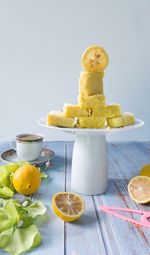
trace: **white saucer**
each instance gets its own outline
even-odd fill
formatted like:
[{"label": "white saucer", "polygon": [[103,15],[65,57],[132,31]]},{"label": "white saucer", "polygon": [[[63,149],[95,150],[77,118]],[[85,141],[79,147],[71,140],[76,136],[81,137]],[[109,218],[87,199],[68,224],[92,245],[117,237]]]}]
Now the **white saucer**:
[{"label": "white saucer", "polygon": [[[54,157],[55,153],[53,151],[46,148],[43,148],[42,151],[41,156],[37,159],[33,161],[30,161],[30,163],[38,166],[42,165],[48,162],[50,162],[50,160]],[[17,158],[16,150],[12,149],[8,149],[10,150],[7,150],[1,153],[0,158],[3,161],[7,163],[14,163],[20,161],[18,157]]]}]

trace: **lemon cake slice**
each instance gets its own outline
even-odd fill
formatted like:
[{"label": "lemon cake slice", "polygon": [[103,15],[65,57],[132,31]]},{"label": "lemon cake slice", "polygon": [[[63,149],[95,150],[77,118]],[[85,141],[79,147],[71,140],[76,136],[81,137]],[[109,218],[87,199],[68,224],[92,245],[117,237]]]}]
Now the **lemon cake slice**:
[{"label": "lemon cake slice", "polygon": [[89,114],[88,110],[83,108],[79,105],[64,104],[63,111],[64,115],[69,118],[76,117],[84,116],[88,116]]},{"label": "lemon cake slice", "polygon": [[88,117],[79,117],[78,122],[79,128],[105,128],[105,122],[106,118],[104,117],[100,117],[90,116]]},{"label": "lemon cake slice", "polygon": [[132,113],[128,113],[129,112],[125,113],[122,113],[121,116],[113,118],[108,118],[107,121],[109,127],[114,128],[125,127],[123,126],[133,125],[135,122],[135,118],[133,114]]},{"label": "lemon cake slice", "polygon": [[98,106],[91,109],[92,115],[93,116],[100,116],[110,118],[117,117],[121,115],[121,109],[119,104],[110,104],[112,105],[108,105]]},{"label": "lemon cake slice", "polygon": [[109,104],[111,105],[107,105],[106,116],[107,118],[111,118],[120,116],[121,114],[121,108],[119,104]]},{"label": "lemon cake slice", "polygon": [[50,111],[52,112],[48,113],[47,118],[47,124],[50,125],[54,126],[65,127],[74,128],[76,125],[76,119],[74,118],[69,118],[65,117],[63,112],[59,111]]},{"label": "lemon cake slice", "polygon": [[88,96],[88,97],[81,95],[78,96],[78,102],[81,107],[87,109],[91,109],[95,107],[101,107],[99,106],[105,105],[105,96],[101,94],[97,94],[97,95]]},{"label": "lemon cake slice", "polygon": [[79,82],[79,93],[84,96],[89,96],[97,94],[103,94],[103,80],[104,72],[98,72],[94,73],[92,72],[82,71],[80,75]]},{"label": "lemon cake slice", "polygon": [[102,105],[91,108],[91,110],[92,116],[96,116],[110,118],[117,117],[121,115],[121,111],[120,106],[119,104],[113,104],[109,105]]},{"label": "lemon cake slice", "polygon": [[101,105],[103,106],[99,106],[91,108],[91,115],[97,117],[106,117],[107,113],[107,105]]}]

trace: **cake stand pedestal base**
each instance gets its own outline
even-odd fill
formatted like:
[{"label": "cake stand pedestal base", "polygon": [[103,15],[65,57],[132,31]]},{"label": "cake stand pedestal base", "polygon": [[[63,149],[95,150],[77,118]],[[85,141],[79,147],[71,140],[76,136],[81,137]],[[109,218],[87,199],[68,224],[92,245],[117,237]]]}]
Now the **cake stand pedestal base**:
[{"label": "cake stand pedestal base", "polygon": [[105,192],[107,188],[108,177],[107,160],[107,150],[106,139],[105,135],[85,135],[77,134],[73,150],[72,167],[71,188],[75,191],[81,194],[88,195],[94,195],[101,194]]}]

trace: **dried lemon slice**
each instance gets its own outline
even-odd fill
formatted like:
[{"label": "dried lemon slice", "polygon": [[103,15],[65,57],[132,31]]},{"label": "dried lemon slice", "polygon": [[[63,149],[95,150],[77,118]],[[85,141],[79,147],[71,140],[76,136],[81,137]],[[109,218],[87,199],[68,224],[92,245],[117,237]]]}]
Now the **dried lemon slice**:
[{"label": "dried lemon slice", "polygon": [[65,221],[73,221],[79,218],[80,218],[84,211],[85,207],[84,201],[83,200],[80,196],[70,192],[59,192],[54,195],[52,199],[52,208],[55,214],[60,218]]},{"label": "dried lemon slice", "polygon": [[142,176],[146,176],[150,177],[150,164],[147,164],[143,166],[140,172],[141,177]]},{"label": "dried lemon slice", "polygon": [[128,190],[131,197],[134,201],[138,203],[143,204],[150,202],[150,177],[144,176],[137,176],[132,179],[131,180],[128,185]]},{"label": "dried lemon slice", "polygon": [[105,68],[106,68],[109,62],[108,54],[107,53],[102,47],[95,45],[96,46],[92,46],[86,49],[82,56],[81,62],[82,64],[83,69],[89,72],[103,72]]}]

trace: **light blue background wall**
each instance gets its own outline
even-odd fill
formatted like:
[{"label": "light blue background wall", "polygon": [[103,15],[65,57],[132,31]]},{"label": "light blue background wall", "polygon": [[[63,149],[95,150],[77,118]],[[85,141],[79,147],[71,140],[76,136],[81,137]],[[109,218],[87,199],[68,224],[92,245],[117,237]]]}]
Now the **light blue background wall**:
[{"label": "light blue background wall", "polygon": [[110,57],[110,64],[106,72],[105,79],[105,93],[109,102],[120,102],[124,111],[131,111],[139,118],[145,120],[145,127],[131,132],[108,137],[108,139],[135,140],[150,140],[150,134],[150,34],[150,0],[81,0],[54,0],[17,0],[0,0],[0,6],[0,106],[1,110],[0,125],[0,139],[5,140],[15,136],[15,134],[25,132],[34,132],[43,133],[47,139],[72,139],[73,137],[66,134],[50,131],[37,126],[36,123],[37,119],[45,115],[50,109],[61,109],[64,102],[68,102],[75,103],[78,91],[78,80],[81,69],[80,62],[80,58],[83,51],[86,47],[92,44],[100,44],[107,49]]}]

